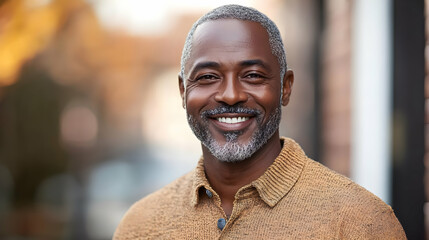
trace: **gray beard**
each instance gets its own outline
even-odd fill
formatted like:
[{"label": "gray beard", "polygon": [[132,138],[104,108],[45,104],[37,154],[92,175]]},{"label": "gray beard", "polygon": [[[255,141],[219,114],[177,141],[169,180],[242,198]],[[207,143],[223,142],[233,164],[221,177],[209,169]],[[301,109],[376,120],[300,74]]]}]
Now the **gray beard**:
[{"label": "gray beard", "polygon": [[[228,106],[206,111],[201,114],[201,119],[203,120],[203,124],[198,123],[191,115],[187,114],[188,124],[196,136],[201,142],[211,153],[214,157],[223,162],[233,163],[242,161],[250,157],[264,145],[273,135],[277,131],[279,127],[281,116],[281,105],[270,115],[267,123],[262,124],[263,116],[257,110]],[[226,143],[222,145],[215,140],[208,129],[208,116],[222,113],[251,113],[256,114],[257,128],[248,144],[241,144],[237,142],[238,137],[243,133],[240,131],[236,131],[228,132],[224,134],[226,141]]]}]

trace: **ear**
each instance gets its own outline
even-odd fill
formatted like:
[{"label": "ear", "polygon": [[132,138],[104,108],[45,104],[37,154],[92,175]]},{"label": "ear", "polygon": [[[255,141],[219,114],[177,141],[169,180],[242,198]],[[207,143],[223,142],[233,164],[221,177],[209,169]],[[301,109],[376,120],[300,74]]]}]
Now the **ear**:
[{"label": "ear", "polygon": [[179,73],[178,77],[178,81],[180,94],[182,99],[182,106],[185,110],[186,107],[185,98],[185,88],[184,83],[185,85],[184,81],[180,75]]},{"label": "ear", "polygon": [[292,70],[287,70],[285,74],[283,80],[282,93],[282,105],[285,106],[289,103],[290,96],[292,91],[292,87],[294,82],[294,74]]}]

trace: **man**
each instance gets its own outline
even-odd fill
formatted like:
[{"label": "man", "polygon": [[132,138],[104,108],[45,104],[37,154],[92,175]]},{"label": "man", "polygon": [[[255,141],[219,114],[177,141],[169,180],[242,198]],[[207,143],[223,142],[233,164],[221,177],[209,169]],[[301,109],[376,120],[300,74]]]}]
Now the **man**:
[{"label": "man", "polygon": [[294,80],[293,72],[287,69],[285,53],[279,31],[272,21],[256,10],[236,5],[226,5],[213,10],[198,20],[190,30],[183,50],[179,80],[179,88],[190,127],[201,142],[203,155],[195,170],[136,203],[126,214],[115,233],[115,239],[326,239],[365,239],[369,238],[396,239],[406,239],[405,235],[391,208],[375,196],[345,177],[331,171],[307,157],[298,144],[287,138],[280,138],[278,130],[282,107],[288,104]]}]

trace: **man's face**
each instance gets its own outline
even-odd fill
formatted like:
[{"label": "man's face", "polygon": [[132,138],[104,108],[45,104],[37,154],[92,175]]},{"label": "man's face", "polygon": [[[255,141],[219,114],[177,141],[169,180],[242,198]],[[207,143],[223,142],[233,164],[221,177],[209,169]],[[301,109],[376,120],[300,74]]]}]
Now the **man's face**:
[{"label": "man's face", "polygon": [[181,86],[181,93],[187,111],[188,121],[193,131],[205,147],[219,160],[229,162],[241,161],[249,157],[266,143],[278,130],[281,112],[281,90],[280,69],[278,61],[271,51],[267,32],[259,23],[230,19],[204,22],[196,30],[193,38],[191,55],[185,67],[185,78],[186,90]]}]

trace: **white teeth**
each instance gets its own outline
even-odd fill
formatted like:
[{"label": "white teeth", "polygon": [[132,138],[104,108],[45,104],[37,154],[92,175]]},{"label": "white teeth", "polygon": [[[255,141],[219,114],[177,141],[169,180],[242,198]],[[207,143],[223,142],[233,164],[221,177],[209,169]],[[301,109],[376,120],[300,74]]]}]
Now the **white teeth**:
[{"label": "white teeth", "polygon": [[243,122],[249,119],[249,117],[240,117],[236,118],[238,117],[230,118],[221,117],[216,119],[220,122],[232,124],[237,123]]}]

